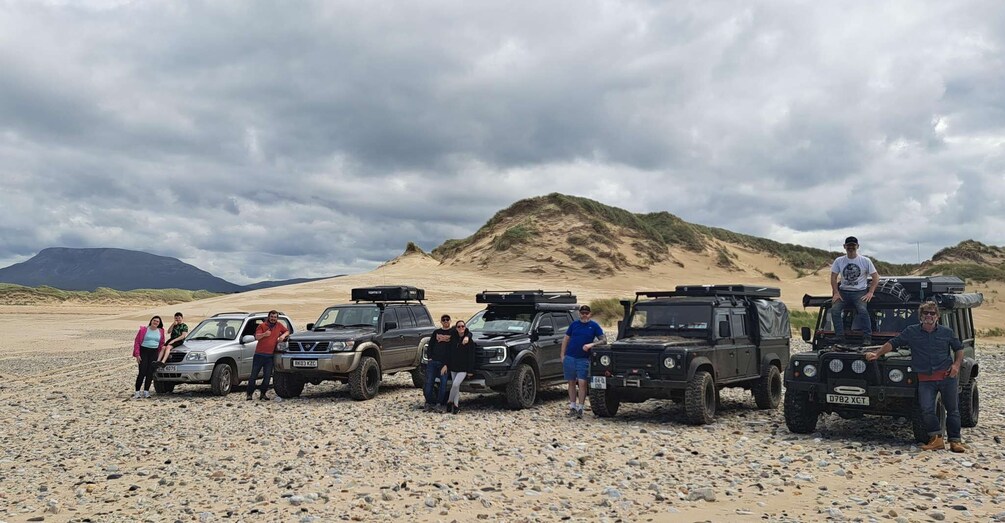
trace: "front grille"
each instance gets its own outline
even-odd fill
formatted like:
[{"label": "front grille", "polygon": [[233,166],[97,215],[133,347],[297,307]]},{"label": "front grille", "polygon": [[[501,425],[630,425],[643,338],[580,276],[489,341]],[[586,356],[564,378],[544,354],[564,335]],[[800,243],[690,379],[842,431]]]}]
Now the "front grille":
[{"label": "front grille", "polygon": [[324,341],[315,342],[311,341],[299,341],[297,342],[289,342],[287,350],[289,352],[328,352],[332,342]]},{"label": "front grille", "polygon": [[613,360],[612,365],[615,371],[619,374],[636,370],[644,370],[653,373],[659,371],[661,353],[628,353],[614,352],[610,354]]},{"label": "front grille", "polygon": [[183,353],[171,352],[168,359],[167,363],[179,363],[183,361],[187,353]]},{"label": "front grille", "polygon": [[[822,356],[819,372],[821,372],[824,379],[831,380],[857,380],[866,382],[869,385],[881,385],[882,383],[880,378],[879,369],[876,362],[866,362],[866,367],[863,373],[855,373],[852,366],[855,361],[865,361],[861,354],[853,353],[829,353]],[[838,372],[832,371],[830,367],[833,360],[838,360],[842,362],[843,368]]]},{"label": "front grille", "polygon": [[163,379],[172,378],[180,378],[182,374],[178,373],[165,373],[161,372],[156,375],[160,378],[165,378]]}]

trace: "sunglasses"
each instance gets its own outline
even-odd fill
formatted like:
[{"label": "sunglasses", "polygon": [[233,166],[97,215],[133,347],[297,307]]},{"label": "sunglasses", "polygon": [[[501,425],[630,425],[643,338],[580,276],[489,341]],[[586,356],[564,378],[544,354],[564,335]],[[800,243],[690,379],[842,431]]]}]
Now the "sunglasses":
[{"label": "sunglasses", "polygon": [[921,314],[924,316],[938,316],[938,312],[930,311],[923,311]]},{"label": "sunglasses", "polygon": [[439,321],[443,322],[449,322],[451,321],[450,318],[444,318]]}]

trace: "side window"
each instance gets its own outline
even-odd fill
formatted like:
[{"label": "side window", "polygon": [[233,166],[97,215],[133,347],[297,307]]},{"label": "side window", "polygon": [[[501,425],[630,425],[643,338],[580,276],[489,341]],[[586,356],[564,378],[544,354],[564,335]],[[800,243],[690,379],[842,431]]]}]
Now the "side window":
[{"label": "side window", "polygon": [[384,327],[389,323],[397,323],[398,319],[394,309],[392,308],[387,308],[384,312],[383,319]]},{"label": "side window", "polygon": [[256,331],[258,326],[265,321],[261,318],[255,318],[257,319],[250,320],[246,323],[240,337],[242,338],[247,335],[254,335]]},{"label": "side window", "polygon": [[744,318],[742,312],[738,312],[734,311],[730,316],[732,333],[734,337],[742,337],[746,336],[746,332]]},{"label": "side window", "polygon": [[420,327],[433,326],[432,319],[429,314],[427,309],[421,306],[410,306],[411,311],[413,316],[415,320],[416,325]]},{"label": "side window", "polygon": [[955,331],[958,337],[962,340],[973,338],[973,333],[970,328],[967,314],[970,309],[956,309],[954,315],[959,329]]},{"label": "side window", "polygon": [[571,323],[571,319],[569,313],[557,313],[553,315],[555,323],[556,333],[563,334],[565,333]]},{"label": "side window", "polygon": [[555,324],[550,314],[543,314],[540,318],[538,325],[538,327],[552,327],[554,330]]},{"label": "side window", "polygon": [[410,312],[408,307],[398,307],[396,311],[398,316],[399,328],[411,328],[415,327],[415,322]]},{"label": "side window", "polygon": [[[714,317],[716,318],[715,325],[715,332],[718,338],[728,338],[732,337],[731,331],[729,327],[729,318],[728,314],[718,314]],[[720,333],[720,325],[726,324],[726,332]]]}]

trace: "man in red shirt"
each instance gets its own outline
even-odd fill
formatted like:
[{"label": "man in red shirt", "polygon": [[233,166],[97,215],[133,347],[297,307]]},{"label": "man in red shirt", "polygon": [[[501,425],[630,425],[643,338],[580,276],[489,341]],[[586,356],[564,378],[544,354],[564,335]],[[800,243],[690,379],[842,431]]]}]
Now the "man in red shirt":
[{"label": "man in red shirt", "polygon": [[258,341],[253,359],[252,372],[248,382],[246,393],[246,400],[252,399],[256,378],[260,370],[264,370],[263,379],[260,388],[260,400],[268,400],[267,394],[274,366],[274,353],[277,343],[287,340],[289,334],[288,328],[278,321],[278,311],[273,310],[269,312],[267,321],[259,325],[255,333],[255,339]]}]

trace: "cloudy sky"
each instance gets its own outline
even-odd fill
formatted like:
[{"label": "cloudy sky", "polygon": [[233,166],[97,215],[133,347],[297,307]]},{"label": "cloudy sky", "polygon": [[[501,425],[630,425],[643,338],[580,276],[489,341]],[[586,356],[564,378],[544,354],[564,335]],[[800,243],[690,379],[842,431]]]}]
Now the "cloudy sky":
[{"label": "cloudy sky", "polygon": [[637,212],[666,210],[686,220],[784,241],[837,250],[847,233],[859,235],[864,253],[894,262],[914,262],[967,238],[1005,245],[1005,2],[888,2],[623,2],[611,1],[487,2],[453,1],[391,2],[144,1],[56,2],[0,0],[0,266],[24,260],[46,247],[118,247],[174,256],[236,282],[364,271],[400,253],[409,240],[429,250],[447,239],[468,236],[496,212],[521,198],[555,192],[584,196]]}]

